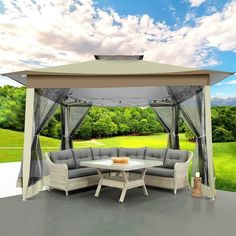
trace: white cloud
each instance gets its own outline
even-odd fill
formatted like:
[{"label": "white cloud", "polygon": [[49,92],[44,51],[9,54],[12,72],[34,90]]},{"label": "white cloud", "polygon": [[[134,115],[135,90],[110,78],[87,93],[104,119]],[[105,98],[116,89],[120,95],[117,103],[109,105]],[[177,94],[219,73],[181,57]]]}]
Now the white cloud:
[{"label": "white cloud", "polygon": [[195,20],[196,18],[196,14],[192,12],[188,12],[185,16],[185,23],[189,21]]},{"label": "white cloud", "polygon": [[207,0],[188,0],[191,5],[191,7],[198,7]]},{"label": "white cloud", "polygon": [[[157,22],[148,15],[130,15],[124,16],[119,14],[113,10],[103,10],[99,8],[90,0],[80,0],[80,2],[71,0],[66,1],[60,0],[55,1],[51,0],[45,1],[17,0],[19,1],[7,0],[3,0],[5,12],[0,15],[0,73],[21,69],[26,69],[33,66],[50,66],[93,59],[93,54],[144,54],[146,60],[197,67],[204,66],[215,65],[219,63],[212,50],[217,49],[223,51],[232,51],[236,52],[236,30],[233,30],[236,20],[236,0],[232,1],[224,7],[221,12],[215,12],[210,15],[195,19],[195,26],[190,27],[185,25],[177,29],[173,29],[164,22]],[[185,17],[188,19],[192,17],[190,15]]]},{"label": "white cloud", "polygon": [[234,80],[233,80],[225,82],[221,82],[217,84],[217,86],[224,85],[236,85],[236,79]]},{"label": "white cloud", "polygon": [[9,85],[17,87],[21,87],[22,85],[19,83],[11,79],[6,77],[0,76],[0,88],[2,86]]}]

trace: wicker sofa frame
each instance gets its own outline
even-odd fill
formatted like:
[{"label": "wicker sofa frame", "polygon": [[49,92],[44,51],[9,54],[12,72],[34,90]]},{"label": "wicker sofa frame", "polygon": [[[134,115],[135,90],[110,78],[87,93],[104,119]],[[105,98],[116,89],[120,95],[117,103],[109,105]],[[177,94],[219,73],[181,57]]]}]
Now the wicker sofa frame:
[{"label": "wicker sofa frame", "polygon": [[[112,150],[108,148],[85,148],[83,149],[78,149],[66,150],[73,152],[73,158],[75,158],[75,169],[80,170],[79,162],[85,160],[104,159],[116,156],[126,156],[137,159],[154,159],[163,161],[163,167],[160,169],[154,168],[150,169],[150,174],[148,170],[145,177],[145,182],[147,186],[152,186],[161,188],[172,189],[175,195],[178,189],[189,187],[188,172],[190,162],[192,158],[192,152],[179,150],[165,149],[139,148],[112,148]],[[56,153],[45,153],[46,161],[50,171],[50,182],[49,189],[53,188],[64,191],[67,197],[68,196],[68,192],[73,190],[85,188],[90,186],[94,186],[98,184],[99,178],[98,174],[94,173],[76,177],[70,178],[70,172],[74,169],[74,166],[71,171],[71,167],[68,163],[68,158],[65,159],[56,157],[56,161],[51,157]],[[169,159],[172,168],[166,168],[165,165],[168,151],[172,153],[172,159]],[[170,171],[172,176],[163,176],[163,174],[158,175],[158,171]],[[181,153],[182,155],[184,151],[186,155],[184,160],[175,157]],[[127,174],[135,176],[140,174],[137,172],[130,172]],[[62,151],[60,152],[56,152],[57,155],[62,153],[66,151]],[[104,175],[110,175],[110,172],[105,172]]]}]

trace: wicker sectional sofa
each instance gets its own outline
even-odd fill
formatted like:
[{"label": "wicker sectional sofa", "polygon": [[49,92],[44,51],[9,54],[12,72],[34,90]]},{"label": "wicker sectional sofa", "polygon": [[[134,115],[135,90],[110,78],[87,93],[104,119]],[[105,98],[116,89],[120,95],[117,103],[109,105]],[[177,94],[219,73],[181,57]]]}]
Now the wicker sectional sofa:
[{"label": "wicker sectional sofa", "polygon": [[[107,159],[113,157],[124,157],[124,156],[136,159],[156,160],[163,161],[163,166],[159,167],[149,168],[146,173],[145,182],[147,186],[153,186],[170,189],[174,190],[175,195],[177,190],[184,187],[189,186],[188,177],[188,169],[190,161],[192,157],[192,153],[188,151],[169,149],[155,149],[146,147],[144,148],[92,148],[72,149],[54,152],[45,153],[46,160],[50,171],[50,188],[53,188],[65,191],[66,195],[72,190],[84,188],[90,186],[97,185],[99,178],[96,169],[84,167],[79,166],[81,161],[92,160]],[[139,175],[141,170],[139,171],[133,171],[129,172],[129,175]],[[104,170],[104,175],[108,175],[113,174],[108,171]]]}]

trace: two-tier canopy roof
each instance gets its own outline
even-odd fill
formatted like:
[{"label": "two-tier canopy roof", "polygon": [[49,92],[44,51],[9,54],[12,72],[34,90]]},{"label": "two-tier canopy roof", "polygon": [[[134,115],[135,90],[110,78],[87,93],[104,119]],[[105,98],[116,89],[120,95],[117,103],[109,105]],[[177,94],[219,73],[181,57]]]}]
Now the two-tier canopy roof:
[{"label": "two-tier canopy roof", "polygon": [[178,93],[182,97],[177,100],[180,102],[190,97],[198,91],[200,86],[216,84],[218,82],[233,74],[233,73],[221,71],[196,69],[186,67],[143,61],[143,55],[126,56],[122,55],[115,56],[107,55],[100,56],[96,54],[95,60],[86,62],[39,69],[27,70],[2,74],[9,77],[27,87],[32,88],[42,88],[48,98],[53,99],[52,92],[49,92],[48,89],[55,88],[60,89],[69,88],[67,98],[63,103],[92,103],[93,105],[118,106],[144,106],[153,102],[160,103],[167,103],[171,104],[175,103],[168,89],[169,86],[178,86]]}]

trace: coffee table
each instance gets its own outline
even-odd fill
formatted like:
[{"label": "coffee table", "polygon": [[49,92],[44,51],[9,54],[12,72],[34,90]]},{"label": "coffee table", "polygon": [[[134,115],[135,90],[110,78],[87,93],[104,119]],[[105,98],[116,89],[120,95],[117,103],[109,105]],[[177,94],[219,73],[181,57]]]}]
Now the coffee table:
[{"label": "coffee table", "polygon": [[[105,159],[103,160],[83,161],[79,164],[82,166],[96,168],[100,179],[96,190],[95,197],[98,197],[102,186],[106,186],[123,189],[122,190],[119,201],[121,203],[123,203],[127,190],[138,187],[143,187],[144,194],[147,196],[148,194],[144,180],[147,168],[158,166],[160,166],[164,163],[160,161],[146,160],[134,159],[130,159],[128,163],[124,164],[113,163],[111,159]],[[129,177],[126,172],[134,170],[138,170],[142,169],[140,177]],[[117,172],[115,176],[103,176],[102,169],[104,169]]]}]

